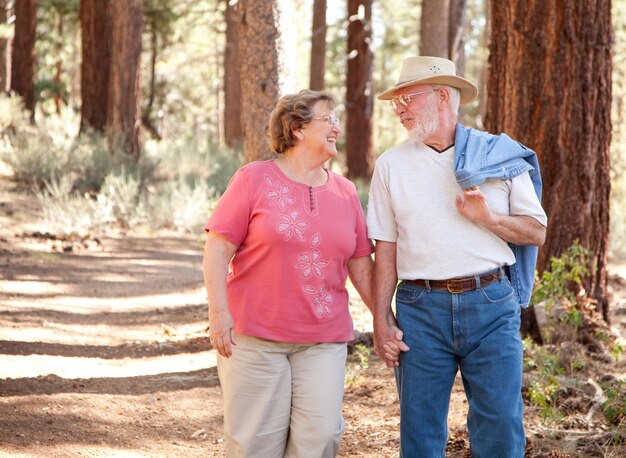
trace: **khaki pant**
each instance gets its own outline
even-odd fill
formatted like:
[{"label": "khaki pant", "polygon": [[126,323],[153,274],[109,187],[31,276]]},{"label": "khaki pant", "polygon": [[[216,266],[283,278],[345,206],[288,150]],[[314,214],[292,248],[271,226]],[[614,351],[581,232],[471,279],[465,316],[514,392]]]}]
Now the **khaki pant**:
[{"label": "khaki pant", "polygon": [[273,458],[292,457],[331,458],[336,456],[345,424],[341,415],[347,347],[345,343],[323,343],[317,344],[276,342],[237,334],[237,343],[230,358],[218,357],[218,368],[224,403],[224,421],[226,458],[245,457]]}]

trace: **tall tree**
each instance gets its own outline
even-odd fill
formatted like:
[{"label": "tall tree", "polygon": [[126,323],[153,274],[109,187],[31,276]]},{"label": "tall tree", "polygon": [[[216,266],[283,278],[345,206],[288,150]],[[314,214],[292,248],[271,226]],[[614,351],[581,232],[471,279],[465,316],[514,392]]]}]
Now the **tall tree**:
[{"label": "tall tree", "polygon": [[241,85],[238,60],[239,52],[238,23],[238,3],[230,0],[226,0],[226,9],[225,13],[226,25],[226,41],[224,57],[224,138],[226,145],[231,146],[241,143],[242,138],[241,117]]},{"label": "tall tree", "polygon": [[82,131],[88,126],[100,132],[104,132],[127,152],[138,157],[139,151],[139,135],[140,115],[138,107],[139,97],[139,61],[141,53],[141,38],[143,11],[143,0],[112,0],[105,2],[98,0],[81,0],[81,19],[83,50],[81,85],[82,94],[81,123]]},{"label": "tall tree", "polygon": [[466,8],[467,0],[450,0],[449,8],[448,47],[448,58],[456,63],[457,75],[464,75],[465,51],[464,53],[465,42],[464,31],[465,33],[467,19],[466,14]]},{"label": "tall tree", "polygon": [[326,39],[327,27],[326,18],[327,0],[314,0],[313,7],[313,19],[312,24],[311,47],[310,72],[310,84],[309,86],[311,90],[323,90],[325,86],[326,46]]},{"label": "tall tree", "polygon": [[348,58],[346,88],[346,136],[347,176],[351,178],[370,178],[373,169],[372,138],[372,115],[373,105],[372,72],[373,55],[371,47],[371,37],[372,33],[371,24],[372,0],[348,0]]},{"label": "tall tree", "polygon": [[[5,37],[0,37],[0,92],[3,92],[9,88],[8,82],[9,84],[10,67],[8,64],[8,41]],[[6,25],[8,17],[7,12],[8,7],[7,0],[0,0],[0,25]]]},{"label": "tall tree", "polygon": [[107,131],[116,137],[116,140],[121,141],[123,149],[135,156],[139,156],[139,132],[140,122],[139,99],[139,77],[143,12],[143,0],[111,0],[109,4],[109,18],[112,34],[110,59],[110,68],[107,111]]},{"label": "tall tree", "polygon": [[447,32],[449,28],[450,0],[422,0],[422,6],[420,24],[420,38],[419,51],[420,55],[425,55],[443,57],[449,57],[449,44]]},{"label": "tall tree", "polygon": [[26,108],[34,114],[35,99],[34,84],[35,54],[36,18],[36,0],[20,0],[15,2],[15,32],[13,42],[11,73],[11,89],[22,97]]},{"label": "tall tree", "polygon": [[280,23],[282,0],[239,0],[238,5],[239,61],[240,74],[245,76],[241,81],[241,98],[246,104],[241,116],[242,124],[244,158],[246,162],[275,157],[268,145],[267,136],[268,115],[275,106],[280,94],[281,80],[284,76],[283,61],[284,46]]},{"label": "tall tree", "polygon": [[107,104],[102,102],[108,100],[110,59],[110,49],[111,31],[108,19],[108,2],[97,0],[81,0],[80,9],[80,16],[82,39],[81,90],[81,131],[85,131],[89,127],[101,132],[105,131],[107,119]]},{"label": "tall tree", "polygon": [[546,242],[540,253],[538,268],[540,272],[548,268],[550,257],[559,255],[577,240],[594,254],[595,268],[585,286],[588,293],[598,301],[598,308],[608,320],[607,279],[607,249],[609,222],[609,147],[611,131],[611,87],[612,37],[610,0],[591,0],[583,2],[565,2],[553,0],[513,0],[506,2],[491,2],[491,35],[488,85],[489,91],[486,127],[493,132],[506,132],[538,152],[544,181],[543,204],[550,219]]},{"label": "tall tree", "polygon": [[464,49],[465,41],[464,36],[466,25],[466,8],[467,0],[423,0],[420,23],[420,45],[419,49],[420,55],[428,55],[448,58],[456,63],[457,69],[457,74],[462,75],[464,71]]}]

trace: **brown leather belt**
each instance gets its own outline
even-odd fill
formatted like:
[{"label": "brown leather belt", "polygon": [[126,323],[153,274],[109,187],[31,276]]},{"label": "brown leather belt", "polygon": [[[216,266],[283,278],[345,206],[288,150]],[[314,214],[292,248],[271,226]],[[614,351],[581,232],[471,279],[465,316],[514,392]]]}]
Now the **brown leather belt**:
[{"label": "brown leather belt", "polygon": [[[443,280],[424,280],[420,279],[416,280],[405,280],[408,284],[413,284],[421,288],[437,290],[446,290],[452,294],[456,294],[477,289],[477,283],[474,276],[469,276],[467,277],[460,277]],[[480,276],[480,287],[484,287],[501,279],[501,269],[494,272]]]}]

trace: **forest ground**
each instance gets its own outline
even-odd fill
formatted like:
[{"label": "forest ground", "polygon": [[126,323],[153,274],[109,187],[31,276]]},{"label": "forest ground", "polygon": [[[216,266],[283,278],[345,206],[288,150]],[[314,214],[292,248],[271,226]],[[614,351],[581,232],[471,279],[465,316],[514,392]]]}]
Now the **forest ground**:
[{"label": "forest ground", "polygon": [[[201,245],[194,237],[146,230],[82,239],[59,239],[42,225],[38,205],[31,193],[0,169],[0,457],[207,457],[223,455],[221,400],[214,353],[208,342],[206,312],[201,273]],[[340,457],[393,457],[398,455],[398,406],[393,375],[373,352],[361,358],[354,354],[349,357],[344,412],[347,426],[340,452]],[[586,397],[573,390],[569,417],[557,423],[542,423],[539,408],[527,405],[525,413],[529,457],[559,457],[626,456],[625,433],[609,427],[598,412],[591,412],[593,392]],[[467,404],[458,376],[450,403],[448,457],[469,456],[465,419]],[[612,265],[614,327],[626,336],[626,271]],[[626,368],[623,356],[620,364],[601,358],[586,367],[591,380],[610,375],[624,379]],[[371,330],[371,318],[362,303],[354,297],[350,298],[356,329],[364,334]],[[367,344],[368,334],[361,335],[360,342]]]}]

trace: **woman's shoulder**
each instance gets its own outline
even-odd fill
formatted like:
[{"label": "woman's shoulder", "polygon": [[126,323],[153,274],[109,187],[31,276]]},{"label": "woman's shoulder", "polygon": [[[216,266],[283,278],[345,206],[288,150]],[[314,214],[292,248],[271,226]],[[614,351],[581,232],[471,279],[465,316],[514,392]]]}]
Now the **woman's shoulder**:
[{"label": "woman's shoulder", "polygon": [[347,178],[341,175],[336,173],[329,170],[329,172],[333,178],[334,185],[339,189],[350,194],[356,194],[356,186],[354,182]]}]

